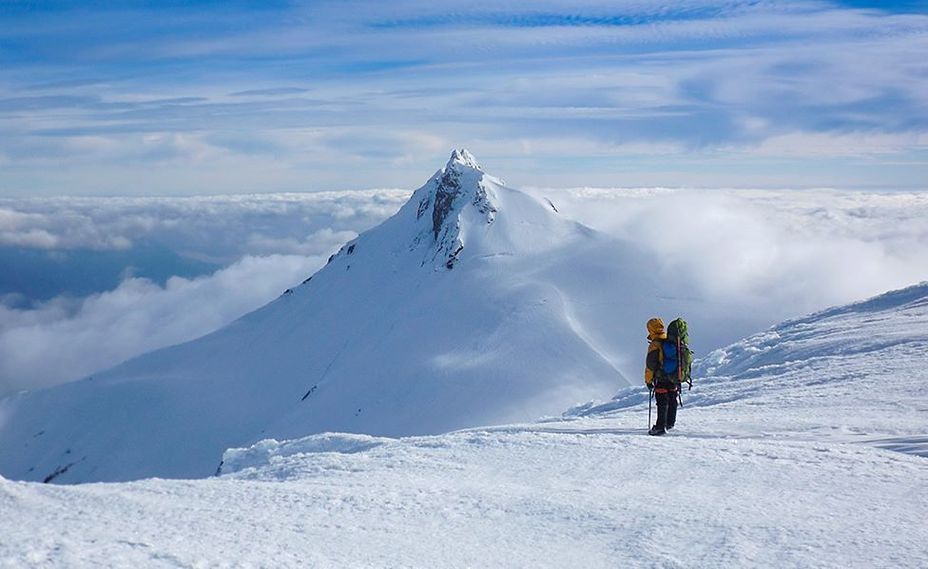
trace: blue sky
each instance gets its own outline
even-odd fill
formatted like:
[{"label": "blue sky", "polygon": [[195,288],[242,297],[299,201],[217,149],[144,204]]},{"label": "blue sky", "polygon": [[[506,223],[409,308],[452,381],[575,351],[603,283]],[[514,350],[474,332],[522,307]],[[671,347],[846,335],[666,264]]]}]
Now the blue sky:
[{"label": "blue sky", "polygon": [[818,187],[925,189],[928,169],[928,2],[683,0],[679,2],[629,1],[447,2],[54,2],[0,1],[0,195],[166,195],[417,186],[444,161],[451,147],[468,146],[488,169],[515,185],[551,186]]}]

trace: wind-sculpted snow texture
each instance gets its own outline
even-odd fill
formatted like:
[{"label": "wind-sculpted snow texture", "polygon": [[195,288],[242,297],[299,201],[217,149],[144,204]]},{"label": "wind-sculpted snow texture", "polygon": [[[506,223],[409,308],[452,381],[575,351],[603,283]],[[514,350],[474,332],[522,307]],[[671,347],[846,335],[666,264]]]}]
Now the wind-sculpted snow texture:
[{"label": "wind-sculpted snow texture", "polygon": [[265,438],[288,439],[329,431],[395,436],[439,433],[461,428],[530,420],[558,414],[571,405],[610,398],[618,389],[638,382],[644,323],[652,314],[687,314],[705,345],[720,345],[733,308],[681,297],[662,285],[653,261],[623,242],[605,236],[558,214],[550,204],[509,188],[482,171],[470,153],[460,150],[391,218],[346,244],[323,269],[273,302],[207,337],[135,358],[115,368],[57,388],[14,396],[0,401],[0,474],[8,478],[61,483],[129,480],[144,477],[205,477],[215,472],[225,448],[246,446]]},{"label": "wind-sculpted snow texture", "polygon": [[805,437],[867,443],[928,457],[928,372],[928,284],[924,283],[862,302],[828,310],[800,319],[790,321],[711,354],[702,360],[697,373],[705,377],[706,388],[691,399],[694,406],[713,405],[726,408],[746,398],[752,399],[754,410],[749,419],[772,437],[781,429]]},{"label": "wind-sculpted snow texture", "polygon": [[0,566],[94,567],[99,566],[456,567],[927,567],[928,463],[923,456],[928,399],[923,388],[928,325],[928,283],[787,323],[706,356],[674,430],[661,439],[646,436],[647,398],[639,387],[629,389],[607,404],[576,409],[560,419],[400,439],[331,433],[278,442],[272,439],[226,452],[220,477],[197,481],[144,480],[126,484],[60,486],[0,481],[0,523]]},{"label": "wind-sculpted snow texture", "polygon": [[[928,390],[922,388],[928,383],[928,282],[860,302],[819,312],[807,317],[786,322],[700,358],[694,371],[697,387],[684,394],[686,422],[708,436],[745,436],[761,438],[859,443],[891,449],[928,458]],[[594,406],[582,406],[568,413],[572,416],[596,415],[641,404],[642,395],[634,389],[621,392],[610,403]]]}]

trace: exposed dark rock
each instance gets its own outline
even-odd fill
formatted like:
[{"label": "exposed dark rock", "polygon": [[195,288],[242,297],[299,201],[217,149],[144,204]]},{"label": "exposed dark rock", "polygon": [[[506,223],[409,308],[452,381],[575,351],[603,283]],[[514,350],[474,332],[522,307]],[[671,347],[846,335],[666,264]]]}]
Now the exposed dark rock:
[{"label": "exposed dark rock", "polygon": [[[417,217],[421,217],[430,206],[432,210],[432,236],[437,247],[433,258],[442,259],[447,269],[452,269],[458,260],[463,244],[458,235],[460,230],[459,211],[462,205],[472,207],[483,216],[488,224],[493,222],[497,210],[483,183],[480,169],[471,155],[465,151],[455,151],[452,155],[451,159],[434,182],[434,189],[430,194],[421,199],[418,205]],[[461,204],[464,199],[467,203]],[[419,243],[418,238],[414,245]]]},{"label": "exposed dark rock", "polygon": [[311,394],[317,390],[318,385],[314,385],[307,391],[301,399],[301,401],[303,401],[307,399]]},{"label": "exposed dark rock", "polygon": [[73,466],[83,461],[88,457],[84,456],[79,460],[71,462],[63,466],[58,466],[53,472],[48,475],[43,479],[43,483],[49,483],[58,477],[65,473]]},{"label": "exposed dark rock", "polygon": [[490,223],[493,221],[493,216],[497,211],[488,198],[486,191],[482,186],[478,186],[474,195],[473,204],[478,211],[488,217],[487,222]]},{"label": "exposed dark rock", "polygon": [[431,199],[427,196],[421,200],[418,206],[417,213],[417,219],[420,219],[425,213],[431,205]]},{"label": "exposed dark rock", "polygon": [[446,264],[446,268],[450,270],[458,260],[458,256],[463,249],[463,245],[459,245],[455,251],[451,254],[447,260]]},{"label": "exposed dark rock", "polygon": [[434,237],[437,239],[445,220],[451,211],[454,200],[460,191],[459,173],[454,170],[449,168],[444,173],[440,179],[435,192],[435,202],[432,216]]}]

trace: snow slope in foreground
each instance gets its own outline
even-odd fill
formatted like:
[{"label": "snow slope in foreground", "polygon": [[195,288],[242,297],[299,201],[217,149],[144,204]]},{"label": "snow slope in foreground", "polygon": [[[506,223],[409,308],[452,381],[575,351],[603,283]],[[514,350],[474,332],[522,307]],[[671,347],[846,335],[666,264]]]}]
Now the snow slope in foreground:
[{"label": "snow slope in foreground", "polygon": [[705,376],[688,395],[675,431],[662,439],[644,435],[648,404],[640,389],[630,389],[606,405],[575,410],[561,420],[400,439],[329,433],[282,443],[270,441],[226,452],[223,477],[194,481],[145,480],[131,483],[58,486],[0,480],[0,511],[10,514],[0,516],[0,566],[87,566],[540,567],[924,567],[928,565],[926,433],[925,354],[928,347],[928,283],[791,322],[707,356],[701,367]]}]

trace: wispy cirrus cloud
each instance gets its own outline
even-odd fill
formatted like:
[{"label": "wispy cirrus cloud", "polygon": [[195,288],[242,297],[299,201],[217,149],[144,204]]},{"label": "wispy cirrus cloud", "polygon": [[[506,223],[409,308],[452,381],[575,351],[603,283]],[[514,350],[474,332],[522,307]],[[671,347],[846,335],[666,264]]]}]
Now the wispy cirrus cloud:
[{"label": "wispy cirrus cloud", "polygon": [[[254,4],[194,2],[164,10],[133,3],[10,5],[0,11],[3,73],[0,77],[0,194],[119,193],[133,177],[140,193],[176,193],[328,189],[351,187],[409,187],[453,146],[464,145],[499,162],[499,170],[524,184],[680,184],[688,175],[700,185],[726,185],[755,148],[745,185],[919,186],[928,156],[921,139],[928,130],[928,78],[921,54],[928,50],[928,14],[919,2],[868,2],[695,0],[680,2],[535,2],[530,5],[471,2],[431,3],[414,0],[388,3],[291,2]],[[831,141],[806,157],[776,143],[788,136]],[[560,137],[600,150],[589,156],[567,144],[552,145]],[[865,141],[855,153],[839,143],[850,138]],[[559,175],[552,180],[549,163],[559,163]],[[901,142],[890,147],[878,142],[890,136]]]}]

